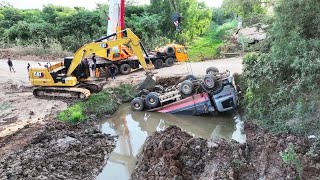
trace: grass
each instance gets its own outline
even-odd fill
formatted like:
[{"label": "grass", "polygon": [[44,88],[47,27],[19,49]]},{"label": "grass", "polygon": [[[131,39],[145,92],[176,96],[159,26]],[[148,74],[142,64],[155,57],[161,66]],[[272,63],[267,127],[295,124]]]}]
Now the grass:
[{"label": "grass", "polygon": [[72,53],[65,50],[63,48],[61,44],[58,40],[48,38],[42,41],[38,40],[36,41],[24,42],[20,39],[16,39],[12,44],[8,44],[3,42],[0,42],[0,47],[6,49],[11,54],[13,54],[19,56],[27,56],[27,55],[43,57],[50,57],[59,58],[68,56],[72,55]]},{"label": "grass", "polygon": [[219,26],[215,24],[212,24],[209,31],[202,36],[197,38],[192,42],[192,46],[190,46],[188,51],[189,59],[189,60],[194,62],[206,60],[213,59],[217,58],[220,54],[219,49],[219,47],[223,45],[225,37],[230,36],[231,34],[231,30],[235,29],[236,25],[236,21],[231,21]]},{"label": "grass", "polygon": [[113,114],[117,109],[119,105],[123,102],[127,102],[131,101],[134,97],[134,86],[127,84],[121,84],[120,86],[113,88],[109,88],[102,91],[98,93],[91,95],[87,101],[83,102],[77,102],[58,114],[58,119],[65,122],[75,123],[82,122],[91,118],[101,118],[107,115]]},{"label": "grass", "polygon": [[295,149],[294,145],[291,143],[289,143],[287,149],[283,152],[280,153],[280,157],[281,156],[283,161],[287,164],[292,165],[298,173],[299,175],[300,176],[296,178],[298,179],[302,179],[301,176],[303,169],[302,165],[296,152]]}]

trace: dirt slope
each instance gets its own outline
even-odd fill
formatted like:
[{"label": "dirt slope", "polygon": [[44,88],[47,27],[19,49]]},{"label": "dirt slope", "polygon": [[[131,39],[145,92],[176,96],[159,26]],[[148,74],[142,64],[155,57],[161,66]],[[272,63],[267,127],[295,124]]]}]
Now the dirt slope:
[{"label": "dirt slope", "polygon": [[300,174],[303,179],[319,179],[320,161],[319,156],[313,158],[306,153],[311,145],[306,139],[285,134],[277,136],[274,136],[251,124],[247,124],[245,128],[248,143],[240,144],[234,141],[221,140],[206,140],[199,138],[194,138],[176,127],[171,127],[148,138],[138,159],[137,165],[131,177],[133,180],[138,179],[179,179],[183,180],[194,179],[246,179],[250,180],[261,179],[294,179],[299,178],[299,174],[294,165],[285,163],[279,153],[284,152],[289,143],[293,143],[303,169]]}]

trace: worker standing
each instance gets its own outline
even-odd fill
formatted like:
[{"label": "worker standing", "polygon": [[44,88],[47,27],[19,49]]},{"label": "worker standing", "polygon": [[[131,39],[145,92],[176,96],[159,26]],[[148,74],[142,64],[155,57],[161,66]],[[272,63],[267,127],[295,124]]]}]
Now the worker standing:
[{"label": "worker standing", "polygon": [[9,57],[7,62],[10,70],[10,72],[15,72],[14,67],[13,69],[13,64],[10,57]]},{"label": "worker standing", "polygon": [[29,73],[30,66],[31,66],[29,62],[27,65],[27,69]]},{"label": "worker standing", "polygon": [[105,67],[105,75],[106,81],[108,81],[109,75],[109,66],[107,64]]},{"label": "worker standing", "polygon": [[95,77],[96,77],[96,72],[95,74],[96,70],[96,57],[94,52],[92,55],[93,66],[92,64],[92,70]]},{"label": "worker standing", "polygon": [[115,80],[116,70],[116,66],[113,64],[111,64],[110,68],[110,72],[112,76],[112,79]]}]

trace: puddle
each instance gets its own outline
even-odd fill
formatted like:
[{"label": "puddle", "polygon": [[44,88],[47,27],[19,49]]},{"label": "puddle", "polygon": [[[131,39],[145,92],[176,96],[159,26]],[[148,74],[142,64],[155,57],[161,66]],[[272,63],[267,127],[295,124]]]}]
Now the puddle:
[{"label": "puddle", "polygon": [[119,136],[116,148],[111,154],[107,164],[104,168],[102,172],[98,175],[97,180],[113,179],[122,180],[129,180],[131,173],[134,169],[136,161],[136,156],[140,151],[146,138],[154,133],[152,132],[163,130],[171,125],[175,125],[179,127],[183,130],[196,137],[208,138],[219,139],[217,138],[233,139],[241,143],[245,142],[245,138],[242,132],[243,124],[239,116],[226,115],[217,117],[207,116],[180,116],[167,114],[144,112],[135,112],[130,110],[130,104],[125,104],[120,106],[119,110],[109,119],[100,123],[99,128],[105,133]]}]

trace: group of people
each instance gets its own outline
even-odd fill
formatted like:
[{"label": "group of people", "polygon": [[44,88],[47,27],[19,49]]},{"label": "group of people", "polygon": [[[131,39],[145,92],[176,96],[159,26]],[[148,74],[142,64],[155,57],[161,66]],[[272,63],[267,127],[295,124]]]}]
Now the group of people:
[{"label": "group of people", "polygon": [[[108,80],[109,73],[110,73],[113,80],[115,80],[115,78],[117,71],[117,66],[113,64],[109,65],[107,65],[106,68],[106,80]],[[93,53],[92,56],[92,65],[91,67],[94,74],[95,74],[95,73],[97,66],[97,61],[95,53]],[[10,57],[8,57],[7,63],[9,67],[10,72],[14,72],[14,73],[16,72],[13,67],[13,63]],[[29,71],[30,65],[28,62],[27,69],[29,73]],[[87,61],[87,58],[85,58],[84,61]]]},{"label": "group of people", "polygon": [[[113,80],[115,80],[115,78],[117,71],[117,66],[113,64],[109,65],[107,65],[106,68],[106,80],[108,80],[109,74],[110,73]],[[92,61],[93,63],[91,67],[92,67],[92,71],[94,72],[94,75],[97,67],[97,61],[95,53],[93,53],[92,56]]]},{"label": "group of people", "polygon": [[[10,72],[14,72],[15,73],[16,72],[13,67],[13,63],[10,57],[8,57],[7,63],[9,67]],[[27,69],[29,73],[29,69],[31,66],[29,62],[27,65]]]}]

